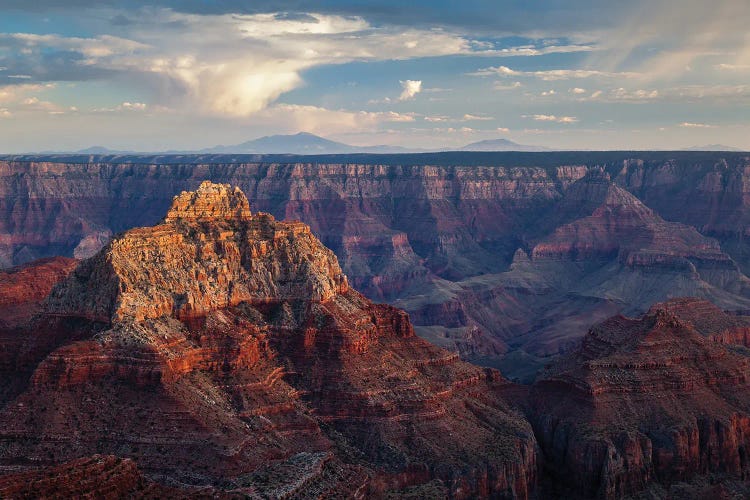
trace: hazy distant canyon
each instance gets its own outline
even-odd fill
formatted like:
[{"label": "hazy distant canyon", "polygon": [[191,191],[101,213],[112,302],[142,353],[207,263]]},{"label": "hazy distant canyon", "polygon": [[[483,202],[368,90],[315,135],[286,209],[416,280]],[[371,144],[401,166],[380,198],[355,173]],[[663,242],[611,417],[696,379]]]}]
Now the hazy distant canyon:
[{"label": "hazy distant canyon", "polygon": [[195,188],[205,179],[239,186],[248,196],[253,211],[267,211],[279,219],[298,219],[310,225],[314,234],[335,252],[352,285],[372,299],[407,309],[420,335],[469,359],[500,368],[506,376],[528,381],[550,357],[573,350],[591,325],[617,313],[644,313],[653,303],[681,295],[708,299],[726,311],[750,311],[750,258],[743,240],[750,236],[750,156],[740,153],[464,153],[304,157],[162,156],[107,156],[7,157],[0,160],[0,266],[6,268],[53,254],[81,258],[91,256],[115,234],[136,226],[152,225],[161,218],[177,193]]}]

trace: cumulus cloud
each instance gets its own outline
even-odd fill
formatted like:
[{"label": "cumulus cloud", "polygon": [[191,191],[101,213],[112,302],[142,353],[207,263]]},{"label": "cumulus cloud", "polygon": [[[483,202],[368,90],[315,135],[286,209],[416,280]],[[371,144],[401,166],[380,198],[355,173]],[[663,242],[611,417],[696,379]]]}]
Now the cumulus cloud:
[{"label": "cumulus cloud", "polygon": [[422,91],[422,80],[405,80],[400,82],[402,88],[402,92],[399,97],[399,100],[403,101],[413,99],[416,95]]},{"label": "cumulus cloud", "polygon": [[[150,17],[151,24],[122,26],[123,37],[104,36],[89,38],[17,33],[0,35],[0,47],[17,56],[10,61],[23,68],[45,68],[45,74],[29,72],[35,79],[75,80],[77,75],[83,80],[98,77],[123,75],[131,83],[150,90],[159,104],[227,116],[247,116],[266,108],[283,94],[301,85],[303,71],[312,67],[356,61],[383,60],[468,53],[473,50],[468,40],[463,37],[437,29],[424,30],[370,26],[363,18],[316,14],[282,17],[275,14],[203,16],[177,13],[169,10],[154,10]],[[421,89],[421,81],[405,80],[402,99],[412,99]],[[60,68],[45,62],[50,53],[56,53]]]},{"label": "cumulus cloud", "polygon": [[[168,9],[150,8],[133,17],[131,12],[108,10],[110,20],[115,18],[118,36],[106,35],[83,37],[50,34],[12,33],[0,34],[0,64],[22,71],[34,81],[71,81],[101,78],[119,79],[150,95],[161,105],[226,116],[243,117],[261,111],[280,99],[282,95],[303,85],[303,71],[315,67],[361,61],[403,60],[414,58],[450,55],[541,55],[562,52],[592,51],[592,45],[539,42],[520,46],[498,48],[493,44],[472,40],[469,36],[441,28],[423,28],[392,25],[373,25],[361,16],[313,13],[288,14],[276,12],[263,12],[242,15],[236,14],[185,13]],[[403,80],[399,100],[410,100],[424,90],[420,80]],[[4,58],[2,48],[10,56]]]},{"label": "cumulus cloud", "polygon": [[3,116],[7,118],[14,116],[14,112],[31,112],[36,111],[51,114],[63,114],[66,110],[64,107],[39,97],[44,92],[55,88],[55,84],[18,84],[16,85],[10,85],[0,86],[0,104],[4,111]]},{"label": "cumulus cloud", "polygon": [[[2,66],[26,69],[35,80],[83,80],[102,77],[121,78],[151,94],[159,104],[227,116],[247,116],[266,108],[283,94],[303,84],[302,72],[313,67],[358,61],[401,60],[420,57],[474,53],[475,49],[466,37],[438,29],[422,29],[371,25],[361,17],[314,14],[302,16],[280,16],[276,14],[236,15],[197,15],[157,9],[149,11],[148,23],[121,25],[122,37],[102,36],[87,38],[17,33],[0,35],[0,45],[13,55],[7,65],[0,55]],[[405,80],[401,99],[411,99],[422,90],[420,80]]]},{"label": "cumulus cloud", "polygon": [[137,102],[123,102],[120,107],[123,109],[130,110],[136,110],[141,111],[146,109],[147,105],[143,103]]},{"label": "cumulus cloud", "polygon": [[586,93],[586,91],[585,89],[578,87],[574,87],[576,88],[572,88],[568,91],[572,94],[580,95]]}]

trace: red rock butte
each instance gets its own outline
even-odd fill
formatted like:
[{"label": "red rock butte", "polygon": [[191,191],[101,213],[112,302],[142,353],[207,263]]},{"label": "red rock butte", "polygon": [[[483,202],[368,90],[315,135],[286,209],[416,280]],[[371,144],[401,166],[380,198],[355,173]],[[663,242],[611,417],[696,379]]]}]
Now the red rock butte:
[{"label": "red rock butte", "polygon": [[[643,318],[613,317],[592,328],[578,349],[558,362],[535,383],[531,391],[531,419],[548,465],[562,483],[567,483],[579,495],[612,499],[625,497],[647,488],[653,482],[674,483],[709,474],[746,478],[750,467],[747,456],[750,445],[750,361],[746,354],[725,348],[722,343],[742,343],[745,336],[735,334],[746,321],[733,320],[710,304],[693,299],[680,299],[655,305]],[[688,321],[696,315],[688,310],[712,310],[716,321],[714,325]]]},{"label": "red rock butte", "polygon": [[250,204],[242,191],[237,187],[233,188],[228,184],[216,184],[209,181],[203,181],[196,191],[185,191],[174,197],[171,207],[164,220],[168,223],[183,219],[189,220],[214,219],[220,218],[231,219],[251,218]]},{"label": "red rock butte", "polygon": [[[497,371],[473,366],[415,336],[407,314],[391,306],[372,303],[349,286],[335,256],[300,222],[279,222],[266,213],[252,214],[245,195],[229,186],[203,183],[197,191],[176,196],[165,219],[155,227],[127,230],[57,283],[37,314],[20,327],[1,332],[5,350],[0,376],[10,381],[0,394],[0,468],[24,474],[6,482],[11,489],[46,466],[64,482],[73,466],[91,467],[93,454],[108,455],[114,471],[123,471],[122,488],[155,490],[154,482],[191,492],[204,487],[221,494],[257,497],[386,495],[406,493],[424,496],[527,498],[533,494],[537,476],[537,445],[529,423],[500,396],[509,385]],[[146,476],[141,482],[128,459]]]}]

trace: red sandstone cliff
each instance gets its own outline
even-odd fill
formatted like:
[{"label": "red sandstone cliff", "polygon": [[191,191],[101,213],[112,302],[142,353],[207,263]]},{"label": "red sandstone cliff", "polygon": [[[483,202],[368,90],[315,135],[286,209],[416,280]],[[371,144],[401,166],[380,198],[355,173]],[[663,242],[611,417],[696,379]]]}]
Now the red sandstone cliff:
[{"label": "red sandstone cliff", "polygon": [[710,300],[727,310],[750,310],[747,284],[741,270],[749,270],[750,255],[742,239],[748,231],[748,157],[736,154],[640,153],[636,158],[620,153],[553,153],[529,155],[485,155],[478,163],[470,153],[457,156],[447,164],[440,155],[424,157],[441,164],[402,165],[403,158],[387,157],[388,165],[360,156],[361,163],[293,163],[249,162],[227,157],[144,157],[52,159],[32,158],[0,161],[0,267],[47,255],[87,256],[113,233],[158,222],[178,191],[195,189],[203,178],[236,184],[251,196],[257,208],[281,218],[301,219],[337,256],[352,285],[371,298],[404,308],[411,314],[419,334],[470,359],[480,360],[513,373],[514,364],[503,361],[507,354],[539,359],[539,364],[576,346],[589,327],[614,313],[642,314],[651,304],[677,296],[692,295]]},{"label": "red sandstone cliff", "polygon": [[572,493],[605,498],[620,498],[646,488],[651,483],[689,481],[702,474],[726,474],[743,480],[750,471],[746,451],[750,445],[750,359],[706,338],[689,323],[680,319],[673,311],[678,302],[655,306],[642,319],[630,319],[620,316],[609,319],[591,330],[578,350],[559,362],[532,386],[530,408],[531,419],[544,454],[547,467],[557,482],[566,485]]},{"label": "red sandstone cliff", "polygon": [[333,253],[321,245],[307,226],[296,222],[278,222],[268,214],[252,213],[243,193],[227,186],[204,183],[195,191],[178,195],[160,225],[127,231],[83,263],[50,293],[43,312],[27,329],[16,359],[17,373],[28,374],[0,411],[0,466],[51,465],[100,452],[132,459],[149,478],[175,485],[206,486],[251,495],[349,495],[378,494],[439,480],[452,497],[486,496],[528,498],[536,482],[536,444],[529,424],[498,395],[508,383],[495,371],[474,367],[416,337],[406,314],[390,306],[374,304],[349,287]]},{"label": "red sandstone cliff", "polygon": [[31,318],[34,313],[38,312],[40,305],[47,297],[54,285],[66,277],[77,265],[77,260],[62,257],[43,259],[31,263],[6,270],[0,270],[0,327],[4,324],[8,328]]},{"label": "red sandstone cliff", "polygon": [[132,460],[121,459],[111,456],[94,455],[65,463],[58,466],[0,476],[0,498],[9,499],[95,498],[105,500],[116,500],[124,498],[171,498],[175,499],[186,498],[220,498],[216,491],[210,488],[178,489],[160,485],[143,477]]}]

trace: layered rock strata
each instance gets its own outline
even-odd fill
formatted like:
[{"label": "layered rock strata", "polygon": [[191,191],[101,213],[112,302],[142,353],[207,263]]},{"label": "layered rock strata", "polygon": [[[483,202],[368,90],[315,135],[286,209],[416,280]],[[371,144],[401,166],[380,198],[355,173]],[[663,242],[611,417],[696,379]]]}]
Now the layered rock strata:
[{"label": "layered rock strata", "polygon": [[323,246],[303,223],[277,221],[268,214],[252,213],[244,195],[233,187],[205,182],[195,192],[178,195],[160,225],[126,231],[81,265],[50,292],[42,313],[28,328],[16,359],[17,372],[29,375],[0,411],[0,466],[33,467],[56,464],[97,453],[132,459],[150,479],[176,487],[209,487],[245,495],[310,497],[380,495],[437,481],[451,497],[529,498],[536,482],[536,443],[529,424],[499,396],[508,383],[497,372],[472,366],[416,337],[406,313],[390,306],[374,304],[350,288],[334,254]]},{"label": "layered rock strata", "polygon": [[372,298],[409,310],[420,335],[463,356],[505,369],[515,377],[515,359],[535,359],[541,365],[576,346],[589,327],[614,313],[641,314],[653,303],[688,294],[704,298],[729,311],[750,311],[746,278],[750,253],[746,249],[750,161],[745,153],[560,153],[500,154],[463,153],[416,156],[370,156],[323,158],[276,158],[209,156],[150,157],[146,156],[51,158],[11,158],[0,162],[0,265],[9,266],[47,255],[88,256],[113,233],[158,222],[177,192],[195,189],[203,178],[235,184],[251,195],[257,208],[278,217],[302,220],[338,257],[353,286]]},{"label": "layered rock strata", "polygon": [[723,474],[739,479],[746,479],[750,470],[747,452],[750,441],[750,358],[732,351],[699,333],[691,323],[682,320],[672,311],[677,304],[656,305],[641,319],[616,316],[598,325],[589,332],[579,349],[553,366],[532,387],[530,397],[530,415],[549,470],[557,484],[567,485],[568,494],[579,494],[588,497],[619,498],[636,493],[654,483],[674,483],[693,480],[698,475]]}]

